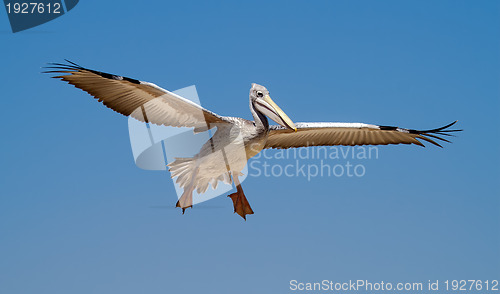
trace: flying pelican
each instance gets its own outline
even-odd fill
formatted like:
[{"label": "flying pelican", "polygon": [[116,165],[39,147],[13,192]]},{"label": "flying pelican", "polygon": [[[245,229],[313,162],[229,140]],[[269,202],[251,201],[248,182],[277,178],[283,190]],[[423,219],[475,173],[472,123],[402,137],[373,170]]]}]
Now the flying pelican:
[{"label": "flying pelican", "polygon": [[[443,137],[462,130],[449,129],[456,121],[439,128],[427,130],[417,130],[360,123],[336,123],[332,122],[294,123],[271,98],[267,89],[263,86],[253,83],[249,93],[250,108],[254,121],[236,117],[221,116],[202,107],[180,96],[161,88],[155,84],[85,68],[67,60],[67,64],[51,63],[46,73],[58,74],[52,78],[60,79],[88,93],[107,107],[125,116],[131,116],[140,121],[160,125],[193,128],[194,132],[201,132],[217,127],[216,132],[201,148],[198,154],[190,158],[177,158],[168,165],[172,178],[177,177],[177,181],[184,190],[176,205],[184,211],[193,205],[193,192],[204,193],[210,185],[215,189],[219,181],[230,184],[234,181],[237,191],[228,196],[232,199],[235,212],[246,220],[246,215],[254,213],[244,193],[238,178],[249,159],[264,149],[271,148],[283,149],[313,146],[414,144],[424,146],[420,140],[442,147],[436,140],[450,142]],[[280,125],[269,125],[268,117]]]}]

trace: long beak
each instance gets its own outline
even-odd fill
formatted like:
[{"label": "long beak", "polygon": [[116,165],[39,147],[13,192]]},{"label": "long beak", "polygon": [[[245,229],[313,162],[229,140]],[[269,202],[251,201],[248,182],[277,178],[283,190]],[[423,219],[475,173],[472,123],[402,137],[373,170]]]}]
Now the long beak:
[{"label": "long beak", "polygon": [[257,100],[258,106],[260,111],[277,123],[283,126],[297,131],[297,129],[295,125],[292,121],[281,109],[271,98],[268,94],[262,98]]}]

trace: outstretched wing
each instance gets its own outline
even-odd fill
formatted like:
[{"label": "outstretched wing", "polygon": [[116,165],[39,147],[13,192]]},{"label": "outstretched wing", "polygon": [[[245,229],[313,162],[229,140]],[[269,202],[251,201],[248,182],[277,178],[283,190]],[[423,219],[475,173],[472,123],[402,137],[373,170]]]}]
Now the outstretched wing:
[{"label": "outstretched wing", "polygon": [[53,77],[63,80],[88,93],[109,108],[126,116],[131,116],[141,121],[162,125],[177,127],[193,127],[199,129],[213,128],[216,124],[229,123],[223,117],[203,108],[195,103],[178,95],[161,88],[154,84],[125,77],[88,69],[67,60],[68,64],[53,63],[45,73],[59,74]]},{"label": "outstretched wing", "polygon": [[274,125],[270,126],[270,131],[265,148],[274,148],[281,149],[314,146],[321,146],[344,145],[350,146],[361,145],[414,144],[426,147],[418,140],[424,140],[437,146],[442,147],[434,139],[450,142],[442,136],[453,136],[449,133],[460,131],[448,129],[457,122],[456,121],[443,127],[435,129],[422,131],[388,126],[379,126],[370,124],[358,123],[296,123],[297,132],[283,127]]}]

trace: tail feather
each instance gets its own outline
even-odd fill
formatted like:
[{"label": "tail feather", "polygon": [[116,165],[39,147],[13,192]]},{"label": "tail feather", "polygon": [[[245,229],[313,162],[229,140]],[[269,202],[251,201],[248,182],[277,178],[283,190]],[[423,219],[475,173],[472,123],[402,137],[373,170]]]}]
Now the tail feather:
[{"label": "tail feather", "polygon": [[200,176],[196,171],[198,167],[199,162],[197,162],[197,159],[189,158],[175,158],[175,160],[167,165],[171,174],[171,178],[176,178],[176,182],[181,188],[186,189],[190,188],[192,186],[193,190],[200,194],[206,192],[210,186],[215,190],[218,186],[219,181],[223,182],[227,184],[232,184],[232,180],[228,172],[213,178],[204,176]]},{"label": "tail feather", "polygon": [[176,183],[178,183],[181,188],[184,188],[191,182],[196,165],[195,164],[195,160],[192,158],[175,158],[175,160],[167,165],[171,174],[172,178],[177,177]]}]

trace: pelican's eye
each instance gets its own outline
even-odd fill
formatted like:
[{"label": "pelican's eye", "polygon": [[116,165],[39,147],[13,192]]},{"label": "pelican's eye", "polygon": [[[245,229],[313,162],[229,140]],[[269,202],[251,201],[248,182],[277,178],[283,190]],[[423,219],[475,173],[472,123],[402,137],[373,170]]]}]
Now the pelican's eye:
[{"label": "pelican's eye", "polygon": [[263,97],[263,93],[261,91],[257,91],[256,95],[258,96],[256,97],[261,97],[259,98]]}]

